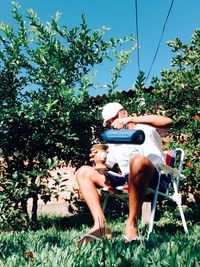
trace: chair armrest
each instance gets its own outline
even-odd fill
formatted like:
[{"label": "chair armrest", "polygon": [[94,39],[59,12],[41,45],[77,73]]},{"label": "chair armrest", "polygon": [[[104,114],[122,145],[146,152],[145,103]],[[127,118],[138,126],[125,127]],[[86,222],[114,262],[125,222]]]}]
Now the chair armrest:
[{"label": "chair armrest", "polygon": [[176,168],[171,167],[167,165],[161,164],[160,166],[159,164],[159,169],[164,172],[168,174],[171,174],[177,177],[185,179],[186,177],[185,175],[181,174],[179,170]]}]

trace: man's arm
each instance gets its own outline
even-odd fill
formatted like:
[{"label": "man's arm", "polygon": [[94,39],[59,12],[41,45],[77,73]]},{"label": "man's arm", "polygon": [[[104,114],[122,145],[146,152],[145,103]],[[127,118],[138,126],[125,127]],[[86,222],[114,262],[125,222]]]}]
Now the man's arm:
[{"label": "man's arm", "polygon": [[169,118],[164,116],[156,115],[145,115],[143,116],[130,116],[126,118],[119,118],[115,120],[112,124],[112,127],[117,128],[123,128],[123,126],[131,123],[136,124],[147,124],[154,127],[161,127],[166,128],[164,127],[170,128],[172,125],[172,120]]},{"label": "man's arm", "polygon": [[126,118],[129,119],[130,117],[130,123],[134,123],[139,124],[137,123],[152,125],[150,126],[157,127],[168,127],[172,126],[172,121],[169,117],[157,115],[146,115],[144,116],[133,116]]}]

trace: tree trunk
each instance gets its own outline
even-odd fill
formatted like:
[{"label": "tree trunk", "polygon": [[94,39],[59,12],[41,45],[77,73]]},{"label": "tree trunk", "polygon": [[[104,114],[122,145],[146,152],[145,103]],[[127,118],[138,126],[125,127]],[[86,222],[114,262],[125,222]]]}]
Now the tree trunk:
[{"label": "tree trunk", "polygon": [[30,220],[27,207],[27,200],[25,199],[21,201],[21,203],[23,214],[25,214],[26,221],[29,226]]},{"label": "tree trunk", "polygon": [[32,225],[35,226],[37,222],[37,216],[38,202],[38,195],[36,192],[35,195],[34,193],[32,197],[33,199],[32,212],[31,216],[32,215],[31,217],[32,221]]}]

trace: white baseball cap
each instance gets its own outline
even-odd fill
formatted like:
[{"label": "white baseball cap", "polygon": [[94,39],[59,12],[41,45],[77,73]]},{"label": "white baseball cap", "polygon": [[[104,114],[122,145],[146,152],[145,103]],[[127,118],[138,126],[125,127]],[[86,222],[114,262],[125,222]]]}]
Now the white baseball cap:
[{"label": "white baseball cap", "polygon": [[124,109],[124,107],[120,104],[116,102],[111,102],[113,103],[109,103],[104,106],[102,112],[102,116],[104,120],[103,124],[104,128],[106,125],[108,120],[115,117],[120,110]]}]

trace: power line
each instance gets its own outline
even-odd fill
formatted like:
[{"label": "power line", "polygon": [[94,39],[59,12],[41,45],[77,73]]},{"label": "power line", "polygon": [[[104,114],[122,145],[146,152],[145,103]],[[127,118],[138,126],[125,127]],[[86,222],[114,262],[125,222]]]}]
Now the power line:
[{"label": "power line", "polygon": [[175,0],[172,0],[170,6],[165,22],[163,27],[160,39],[158,43],[158,44],[153,60],[147,76],[146,81],[148,80],[149,76],[151,71],[157,55],[158,54],[158,50],[159,50],[162,38],[163,37],[166,26],[169,16],[171,12],[174,1]]},{"label": "power line", "polygon": [[137,0],[135,0],[135,10],[136,24],[136,31],[137,45],[137,58],[138,70],[140,73],[140,60],[139,45],[139,32],[138,27],[139,29],[138,24],[138,11],[137,4]]}]

